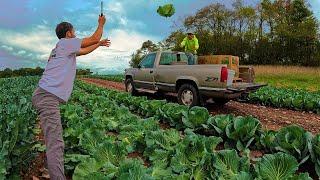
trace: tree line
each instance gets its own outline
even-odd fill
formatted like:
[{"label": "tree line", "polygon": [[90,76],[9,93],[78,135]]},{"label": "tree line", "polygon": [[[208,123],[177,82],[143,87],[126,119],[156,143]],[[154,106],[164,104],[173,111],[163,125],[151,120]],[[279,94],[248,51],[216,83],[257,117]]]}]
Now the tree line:
[{"label": "tree line", "polygon": [[187,31],[193,31],[199,40],[200,48],[197,53],[200,55],[232,55],[239,56],[241,64],[283,65],[320,66],[320,45],[319,24],[311,9],[309,4],[304,0],[262,0],[255,6],[244,5],[243,0],[235,0],[230,9],[223,4],[219,3],[213,3],[199,10],[194,14],[183,19],[181,27],[173,32],[163,41],[156,44],[150,41],[144,42],[141,48],[135,53],[132,56],[131,66],[135,66],[141,59],[148,52],[160,49],[168,49],[178,51],[183,51],[180,45]]},{"label": "tree line", "polygon": [[[44,70],[43,68],[37,67],[35,68],[27,68],[13,69],[7,68],[2,71],[0,71],[0,78],[18,77],[19,76],[41,76],[43,74]],[[77,69],[76,75],[89,75],[93,73],[89,70],[91,69]]]}]

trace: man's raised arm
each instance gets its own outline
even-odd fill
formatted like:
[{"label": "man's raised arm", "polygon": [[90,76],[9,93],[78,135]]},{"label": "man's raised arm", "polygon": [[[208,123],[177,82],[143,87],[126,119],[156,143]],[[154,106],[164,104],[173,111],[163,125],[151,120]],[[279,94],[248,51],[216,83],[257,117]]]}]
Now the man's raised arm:
[{"label": "man's raised arm", "polygon": [[97,49],[98,47],[102,46],[109,47],[111,43],[110,40],[106,39],[100,41],[99,42],[84,48],[81,48],[79,52],[75,55],[80,56],[85,55],[90,53]]},{"label": "man's raised arm", "polygon": [[83,39],[81,44],[81,48],[85,48],[93,45],[99,43],[100,40],[102,36],[103,32],[104,25],[106,21],[106,20],[105,16],[100,16],[99,15],[98,26],[96,30],[93,35],[92,35],[89,37],[87,37]]}]

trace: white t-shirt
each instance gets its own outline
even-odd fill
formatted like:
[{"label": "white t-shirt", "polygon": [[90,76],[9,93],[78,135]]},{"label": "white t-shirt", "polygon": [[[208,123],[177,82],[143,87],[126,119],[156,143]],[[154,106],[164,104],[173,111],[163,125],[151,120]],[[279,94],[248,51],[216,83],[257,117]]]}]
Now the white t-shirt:
[{"label": "white t-shirt", "polygon": [[61,38],[52,51],[49,58],[43,74],[39,82],[39,87],[55,95],[63,100],[67,102],[71,95],[76,74],[76,54],[80,51],[82,39],[76,38],[69,38],[71,39]]}]

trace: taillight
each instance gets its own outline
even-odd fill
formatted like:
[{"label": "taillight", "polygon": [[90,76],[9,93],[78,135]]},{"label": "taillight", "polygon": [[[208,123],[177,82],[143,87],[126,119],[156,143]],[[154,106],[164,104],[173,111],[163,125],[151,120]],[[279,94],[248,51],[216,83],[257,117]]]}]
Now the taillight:
[{"label": "taillight", "polygon": [[228,76],[228,71],[227,67],[222,67],[221,70],[220,82],[227,82]]}]

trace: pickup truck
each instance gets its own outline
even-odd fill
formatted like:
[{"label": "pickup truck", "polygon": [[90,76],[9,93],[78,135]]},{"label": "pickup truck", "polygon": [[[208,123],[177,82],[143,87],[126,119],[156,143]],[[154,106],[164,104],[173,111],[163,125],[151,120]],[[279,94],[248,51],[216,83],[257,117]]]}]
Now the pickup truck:
[{"label": "pickup truck", "polygon": [[189,106],[203,105],[208,99],[212,99],[215,103],[223,105],[229,101],[229,100],[236,99],[245,94],[255,91],[264,85],[257,84],[252,82],[235,82],[234,79],[235,72],[232,70],[227,68],[227,65],[221,64],[198,64],[188,65],[188,57],[185,53],[179,52],[163,51],[151,52],[143,58],[137,68],[125,69],[125,83],[126,91],[134,95],[142,91],[152,93],[177,93],[178,103]]}]

